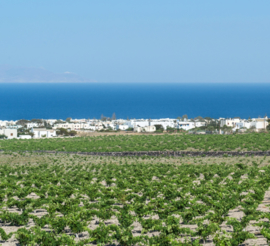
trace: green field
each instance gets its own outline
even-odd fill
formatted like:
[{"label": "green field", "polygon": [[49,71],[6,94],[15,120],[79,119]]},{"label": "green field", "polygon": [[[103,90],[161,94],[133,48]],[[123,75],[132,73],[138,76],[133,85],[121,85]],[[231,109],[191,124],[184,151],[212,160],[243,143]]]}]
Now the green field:
[{"label": "green field", "polygon": [[60,151],[79,152],[108,152],[131,151],[183,151],[187,150],[212,151],[255,151],[259,150],[264,151],[270,150],[270,133],[249,133],[251,134],[233,135],[199,135],[181,134],[149,135],[107,136],[67,138],[28,140],[4,140],[0,141],[0,149],[3,150],[19,151],[48,150]]},{"label": "green field", "polygon": [[[270,186],[270,157],[242,157],[212,158],[149,158],[86,157],[75,155],[66,155],[0,154],[0,161],[0,230],[1,238],[0,243],[11,242],[23,245],[183,245],[201,245],[206,242],[218,245],[238,245],[249,239],[256,240],[256,235],[260,234],[265,241],[270,240],[269,207],[270,196],[268,190]],[[259,232],[255,234],[250,229],[250,225],[259,227]]]}]

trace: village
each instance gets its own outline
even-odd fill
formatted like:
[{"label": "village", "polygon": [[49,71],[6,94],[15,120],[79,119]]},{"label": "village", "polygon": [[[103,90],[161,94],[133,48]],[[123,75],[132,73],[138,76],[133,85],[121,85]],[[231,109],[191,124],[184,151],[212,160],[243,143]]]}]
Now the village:
[{"label": "village", "polygon": [[0,139],[15,139],[47,138],[60,137],[75,136],[80,133],[105,132],[123,132],[146,133],[183,132],[194,134],[227,134],[251,132],[263,132],[269,129],[270,126],[268,117],[258,118],[241,119],[240,117],[230,118],[223,118],[215,119],[208,117],[203,118],[199,116],[193,119],[188,119],[186,115],[175,119],[171,118],[153,119],[116,119],[115,117],[109,118],[102,116],[101,119],[77,119],[67,118],[66,120],[48,119],[43,119],[21,120],[14,121],[0,120]]}]

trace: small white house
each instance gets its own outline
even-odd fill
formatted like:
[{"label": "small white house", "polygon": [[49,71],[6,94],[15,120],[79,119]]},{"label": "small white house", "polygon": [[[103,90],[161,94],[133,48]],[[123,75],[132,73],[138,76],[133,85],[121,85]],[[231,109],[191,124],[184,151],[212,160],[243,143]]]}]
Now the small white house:
[{"label": "small white house", "polygon": [[259,118],[255,119],[256,125],[256,129],[257,131],[262,130],[266,130],[266,129],[268,125],[268,118],[266,117],[264,118]]},{"label": "small white house", "polygon": [[143,127],[138,126],[134,127],[134,131],[137,132],[155,132],[156,131],[156,127],[154,126],[147,126]]},{"label": "small white house", "polygon": [[8,129],[2,128],[4,129],[0,129],[0,135],[4,135],[9,139],[17,138],[17,129],[12,129],[6,128]]},{"label": "small white house", "polygon": [[195,120],[194,125],[195,123],[195,127],[199,127],[206,126],[206,122],[204,121]]},{"label": "small white house", "polygon": [[57,136],[56,133],[56,131],[54,130],[52,130],[44,128],[32,128],[31,131],[34,135],[33,138],[39,138],[46,137],[48,138]]},{"label": "small white house", "polygon": [[155,132],[156,131],[156,127],[153,125],[149,126],[144,127],[144,131],[147,132]]},{"label": "small white house", "polygon": [[165,131],[168,128],[175,128],[175,120],[173,119],[169,119],[169,118],[167,119],[156,119],[150,120],[149,125],[153,126],[156,125],[161,125]]},{"label": "small white house", "polygon": [[222,119],[220,121],[220,126],[223,127],[225,125],[229,127],[235,127],[237,123],[241,122],[241,119],[237,117],[236,118]]},{"label": "small white house", "polygon": [[187,131],[192,129],[195,128],[195,124],[196,124],[195,122],[187,121],[177,121],[177,129],[182,129]]}]

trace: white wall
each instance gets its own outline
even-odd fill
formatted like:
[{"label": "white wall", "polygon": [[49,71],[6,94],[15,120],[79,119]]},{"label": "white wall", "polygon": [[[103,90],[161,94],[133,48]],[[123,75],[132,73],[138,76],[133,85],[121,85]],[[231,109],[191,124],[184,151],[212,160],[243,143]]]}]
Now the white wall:
[{"label": "white wall", "polygon": [[39,124],[35,122],[29,122],[31,123],[27,123],[27,125],[26,125],[28,129],[31,128],[40,126],[39,125]]},{"label": "white wall", "polygon": [[128,129],[130,127],[127,125],[117,125],[116,127],[117,131],[119,129],[123,131]]},{"label": "white wall", "polygon": [[53,129],[56,129],[61,128],[74,130],[87,129],[92,129],[91,125],[88,123],[63,123],[61,124],[55,124],[53,127]]},{"label": "white wall", "polygon": [[240,119],[238,118],[234,118],[230,119],[232,118],[229,119],[221,120],[221,128],[224,124],[225,125],[229,127],[234,127],[236,124],[237,123],[241,122],[240,121]]},{"label": "white wall", "polygon": [[156,131],[156,127],[151,125],[152,126],[148,126],[144,127],[144,131],[147,132],[155,132]]},{"label": "white wall", "polygon": [[177,127],[178,129],[182,129],[187,131],[192,129],[195,128],[195,122],[182,121],[178,121],[180,122],[177,122]]},{"label": "white wall", "polygon": [[19,138],[22,139],[30,139],[33,138],[29,135],[20,135]]},{"label": "white wall", "polygon": [[51,137],[55,137],[56,135],[56,131],[54,130],[35,130],[33,129],[30,131],[34,133],[34,136],[32,137],[37,138],[42,138],[45,134],[45,137],[49,138]]},{"label": "white wall", "polygon": [[7,136],[8,140],[9,139],[17,138],[17,129],[0,129],[0,135],[4,135]]}]

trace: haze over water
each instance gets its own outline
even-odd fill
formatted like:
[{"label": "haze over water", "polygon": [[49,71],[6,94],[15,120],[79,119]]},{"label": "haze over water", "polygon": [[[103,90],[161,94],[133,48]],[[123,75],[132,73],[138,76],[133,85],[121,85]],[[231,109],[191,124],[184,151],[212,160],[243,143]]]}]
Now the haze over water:
[{"label": "haze over water", "polygon": [[110,118],[115,111],[117,118],[164,118],[168,117],[173,118],[187,114],[190,119],[197,116],[218,118],[221,117],[240,117],[244,118],[270,115],[270,99],[269,94],[270,88],[270,84],[219,84],[207,83],[209,84],[193,83],[189,84],[163,83],[156,84],[152,83],[90,83],[86,84],[80,83],[61,84],[63,83],[49,84],[44,83],[38,84],[26,83],[2,83],[0,86],[0,120],[7,120],[30,119],[36,118],[47,119],[66,119],[67,117],[78,118],[95,118],[99,119],[102,114]]}]

